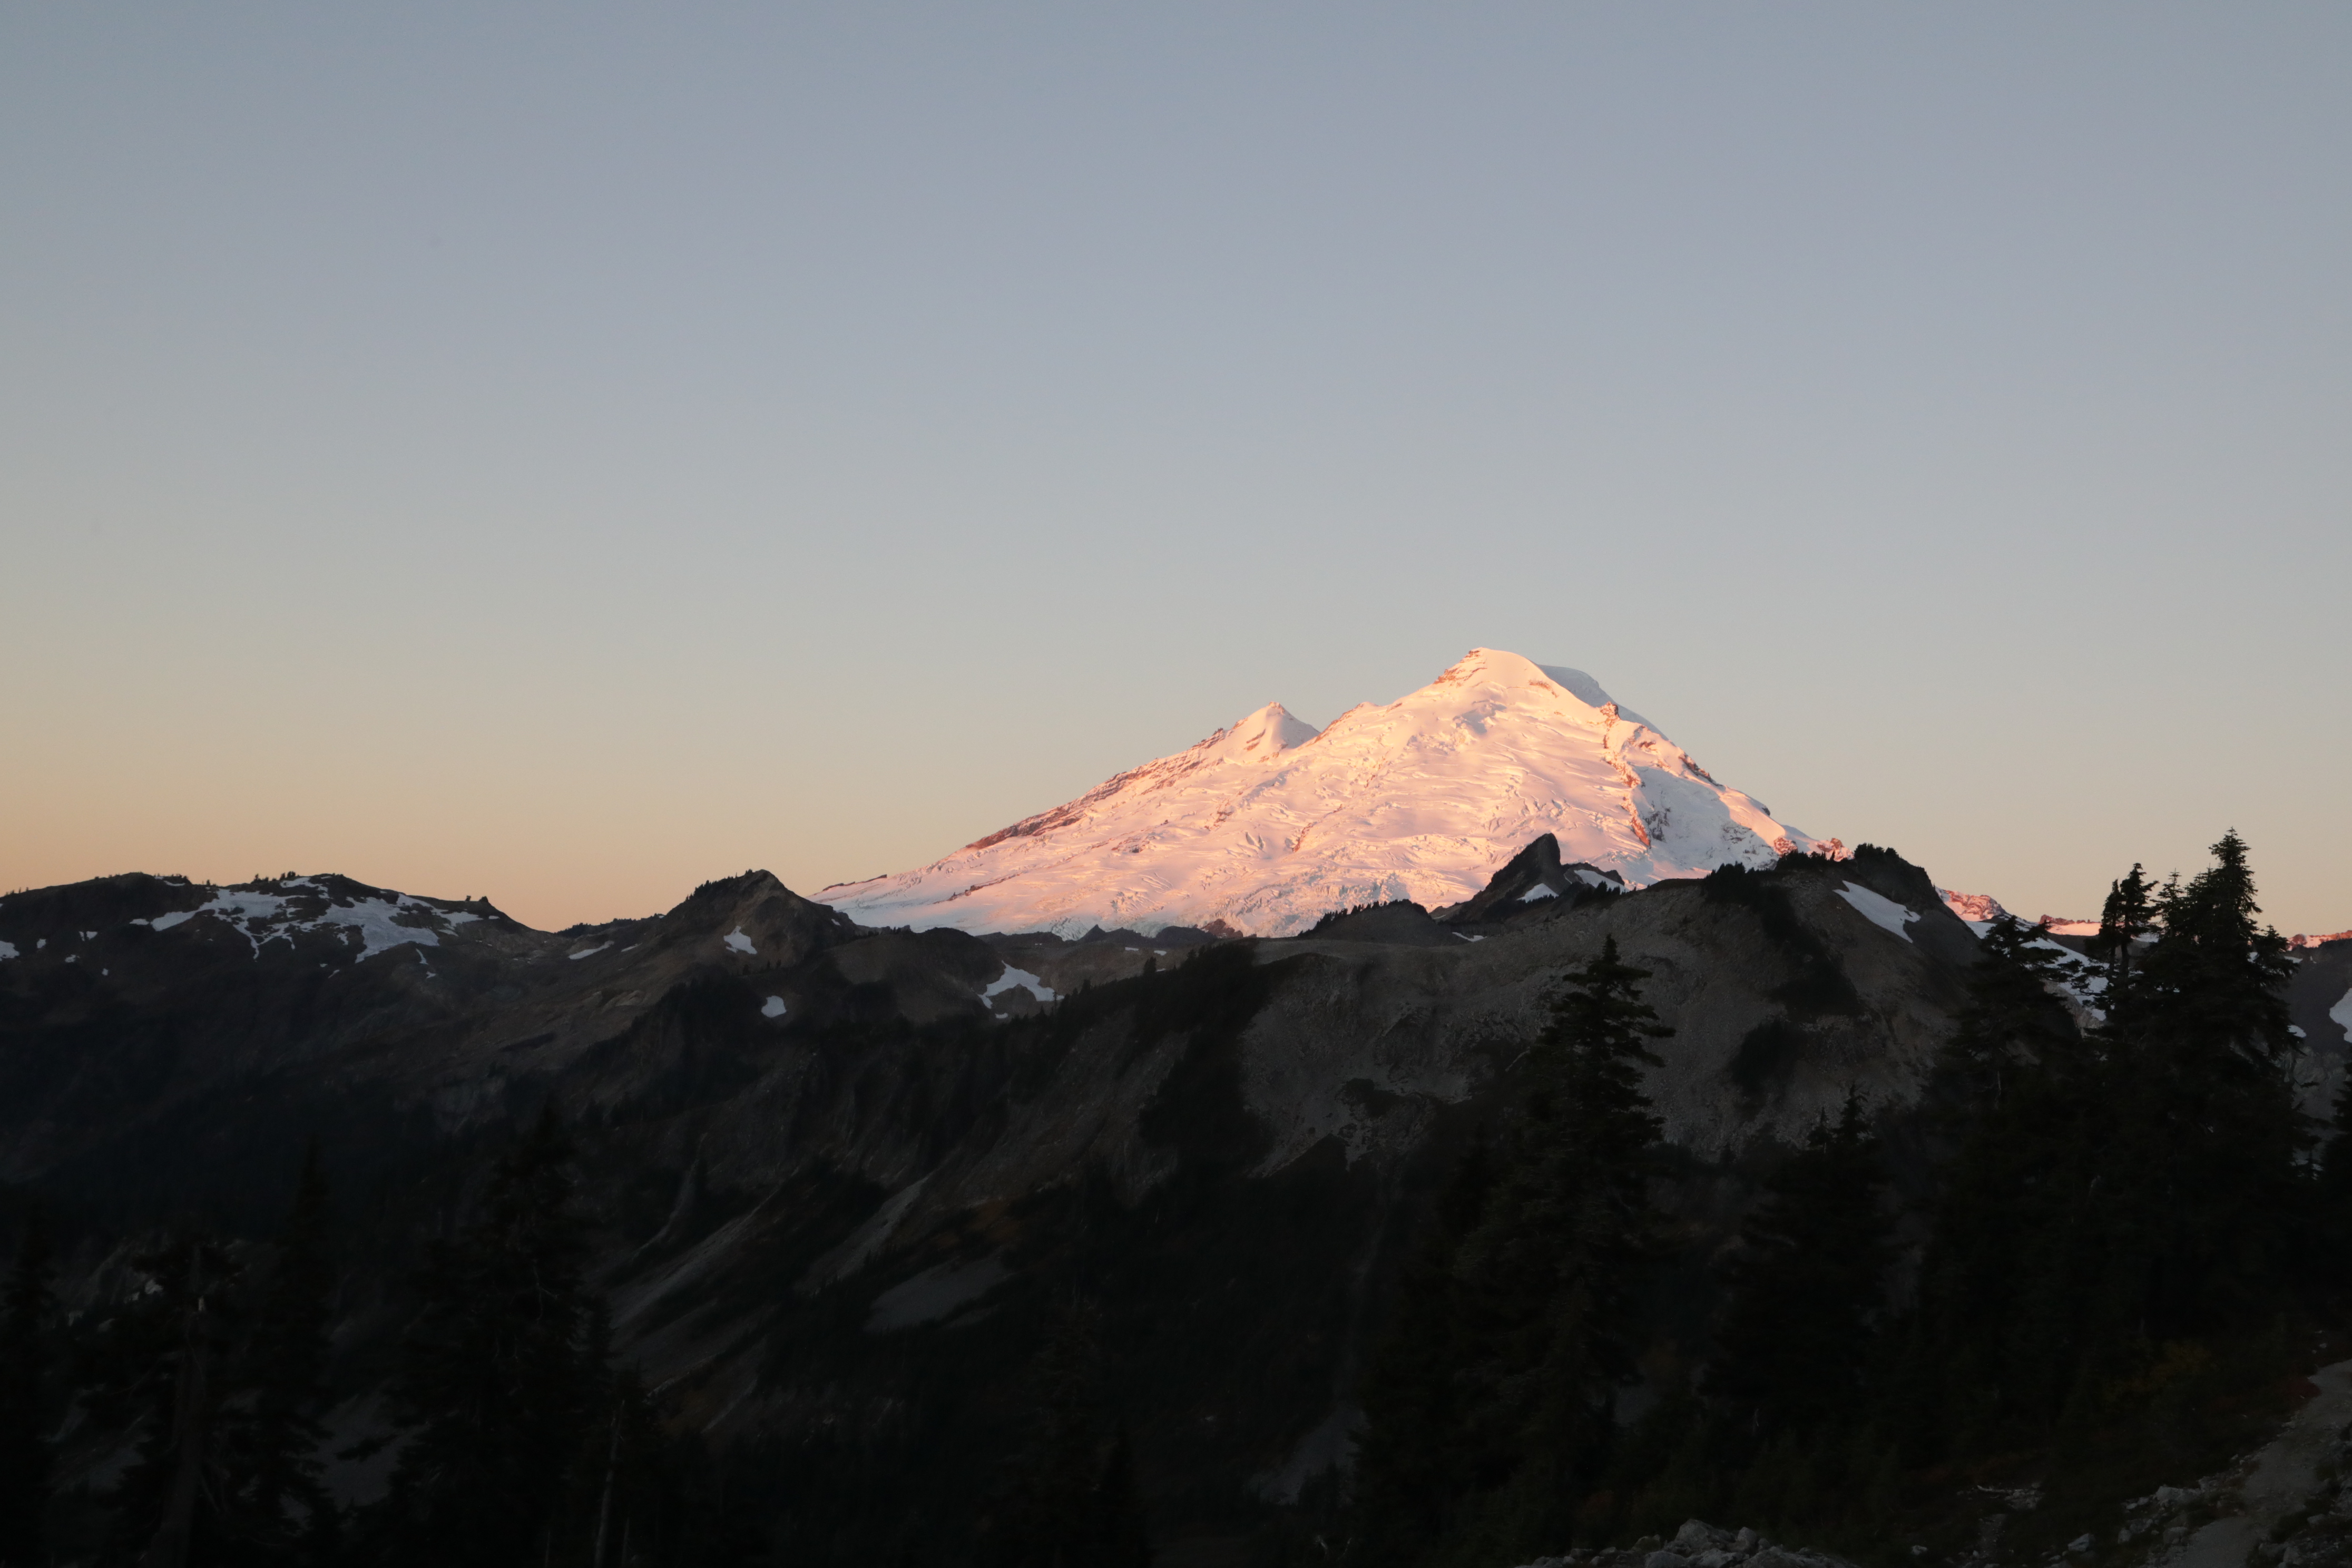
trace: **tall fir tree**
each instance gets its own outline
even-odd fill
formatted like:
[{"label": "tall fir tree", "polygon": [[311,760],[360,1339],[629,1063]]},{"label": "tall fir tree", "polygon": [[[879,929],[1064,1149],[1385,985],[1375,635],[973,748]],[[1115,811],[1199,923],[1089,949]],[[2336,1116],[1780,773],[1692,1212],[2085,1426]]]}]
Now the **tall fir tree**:
[{"label": "tall fir tree", "polygon": [[2119,1268],[2110,1283],[2108,1310],[2117,1329],[2153,1343],[2265,1315],[2293,1271],[2294,1229],[2307,1207],[2300,1172],[2313,1130],[2296,1110],[2292,1071],[2294,1044],[2284,990],[2292,969],[2284,938],[2257,923],[2259,908],[2246,846],[2233,830],[2211,847],[2215,863],[2187,881],[2171,880],[2157,894],[2158,937],[2111,1001],[2103,1031],[2118,1125],[2106,1154],[2118,1177],[2103,1192],[2102,1225],[2117,1249]]},{"label": "tall fir tree", "polygon": [[37,1213],[28,1217],[0,1312],[0,1568],[29,1568],[48,1563],[45,1524],[52,1489],[55,1455],[51,1434],[60,1391],[54,1384],[55,1349],[50,1337],[55,1306],[52,1291],[53,1265],[47,1226]]},{"label": "tall fir tree", "polygon": [[255,1563],[326,1562],[335,1554],[340,1534],[336,1505],[322,1481],[323,1412],[328,1401],[325,1381],[335,1276],[330,1249],[332,1221],[331,1197],[316,1139],[307,1150],[288,1217],[254,1290],[249,1335],[238,1371],[239,1396],[229,1413],[226,1439],[233,1472],[221,1499],[228,1531],[246,1561]]},{"label": "tall fir tree", "polygon": [[563,1515],[601,1430],[597,1398],[602,1369],[593,1364],[587,1342],[592,1314],[583,1276],[586,1244],[571,1206],[572,1145],[551,1107],[499,1163],[478,1215],[455,1239],[430,1245],[416,1284],[420,1303],[392,1386],[397,1410],[411,1430],[378,1516],[395,1561],[429,1561],[459,1568],[502,1568],[549,1559],[560,1533],[586,1524]]},{"label": "tall fir tree", "polygon": [[1999,931],[1989,934],[1960,1034],[1947,1057],[1943,1082],[1961,1087],[1947,1126],[1954,1150],[1940,1173],[1904,1385],[1911,1458],[2039,1438],[2070,1406],[2121,1384],[2167,1342],[2231,1331],[2266,1320],[2291,1282],[2291,1239],[2310,1205],[2301,1164],[2311,1136],[2293,1100],[2283,941],[2259,927],[2246,847],[2233,832],[2214,847],[2213,867],[2151,891],[2137,867],[2110,892],[2099,945],[2110,965],[2104,1019],[2086,1039],[2071,1038],[2028,949]]},{"label": "tall fir tree", "polygon": [[242,1263],[232,1249],[206,1232],[191,1228],[133,1260],[145,1283],[100,1329],[94,1369],[93,1405],[137,1433],[133,1461],[110,1492],[111,1527],[100,1561],[148,1568],[185,1568],[225,1561],[220,1500],[227,1487],[221,1416],[236,1387]]},{"label": "tall fir tree", "polygon": [[1438,1544],[1473,1488],[1462,1431],[1466,1310],[1455,1269],[1464,1241],[1478,1224],[1495,1177],[1495,1157],[1484,1141],[1475,1143],[1451,1172],[1416,1247],[1402,1269],[1389,1326],[1370,1361],[1360,1394],[1366,1422],[1356,1451],[1354,1539],[1370,1564],[1382,1565],[1417,1563]]},{"label": "tall fir tree", "polygon": [[1969,995],[1955,1036],[1941,1054],[1937,1073],[1941,1092],[1973,1110],[1997,1107],[2007,1084],[2021,1073],[2030,1074],[2058,1066],[2058,1058],[2076,1045],[2080,1032],[2066,1007],[2052,992],[2056,960],[2039,931],[2002,913],[1986,929],[1969,980]]},{"label": "tall fir tree", "polygon": [[[1657,1063],[1649,1043],[1669,1036],[1639,992],[1649,973],[1622,962],[1612,935],[1594,960],[1568,974],[1549,1024],[1524,1058],[1528,1088],[1473,1222],[1452,1252],[1447,1289],[1422,1295],[1450,1317],[1434,1365],[1391,1360],[1369,1386],[1387,1385],[1365,1443],[1392,1471],[1415,1476],[1423,1494],[1413,1505],[1440,1531],[1433,1560],[1472,1562],[1553,1548],[1574,1531],[1580,1506],[1609,1466],[1616,1394],[1634,1378],[1644,1333],[1637,1298],[1657,1259],[1657,1218],[1648,1200],[1663,1131],[1642,1088],[1643,1067]],[[1433,1472],[1429,1459],[1442,1443],[1455,1447],[1453,1461]],[[1409,1430],[1411,1422],[1436,1419],[1445,1436]]]},{"label": "tall fir tree", "polygon": [[2107,963],[2111,988],[2118,996],[2128,991],[2139,954],[2139,944],[2149,938],[2156,929],[2156,904],[2142,865],[2136,862],[2126,877],[2114,881],[2103,906],[2099,931],[2090,945],[2091,954]]},{"label": "tall fir tree", "polygon": [[1104,1410],[1104,1362],[1098,1307],[1077,1300],[1066,1304],[1032,1367],[1029,1432],[1014,1453],[985,1538],[984,1559],[1007,1568],[1147,1568],[1150,1556],[1129,1437]]},{"label": "tall fir tree", "polygon": [[1891,1262],[1893,1222],[1882,1149],[1858,1093],[1850,1090],[1835,1122],[1823,1119],[1765,1183],[1763,1200],[1741,1227],[1739,1251],[1725,1270],[1726,1309],[1706,1391],[1732,1408],[1735,1427],[1758,1443],[1789,1433],[1809,1435],[1852,1419],[1863,1408]]}]

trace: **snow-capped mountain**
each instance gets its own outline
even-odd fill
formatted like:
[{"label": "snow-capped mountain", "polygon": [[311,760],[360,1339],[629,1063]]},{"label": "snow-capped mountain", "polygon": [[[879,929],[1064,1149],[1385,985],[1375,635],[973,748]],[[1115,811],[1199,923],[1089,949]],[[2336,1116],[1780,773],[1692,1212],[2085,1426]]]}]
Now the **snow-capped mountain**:
[{"label": "snow-capped mountain", "polygon": [[1632,887],[1736,862],[1759,868],[1815,842],[1715,778],[1641,716],[1619,706],[1588,674],[1496,650],[1475,649],[1426,687],[1387,705],[1359,704],[1319,731],[1272,703],[1185,751],[1117,775],[1075,801],[1013,825],[921,869],[827,889],[815,896],[866,925],[1079,934],[1095,926],[1151,931],[1172,924],[1265,935],[1295,934],[1331,910],[1404,898],[1432,908],[1467,900],[1534,837],[1555,834],[1563,859],[1615,871]]}]

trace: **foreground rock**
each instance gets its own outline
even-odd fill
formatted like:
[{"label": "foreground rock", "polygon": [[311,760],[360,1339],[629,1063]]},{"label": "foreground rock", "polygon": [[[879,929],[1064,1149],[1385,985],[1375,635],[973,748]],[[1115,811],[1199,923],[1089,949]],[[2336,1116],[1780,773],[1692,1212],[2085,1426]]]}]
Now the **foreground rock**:
[{"label": "foreground rock", "polygon": [[1660,1543],[1654,1536],[1626,1549],[1605,1549],[1538,1558],[1521,1568],[1854,1568],[1848,1560],[1825,1552],[1776,1543],[1749,1528],[1727,1530],[1693,1519],[1685,1521],[1670,1542]]}]

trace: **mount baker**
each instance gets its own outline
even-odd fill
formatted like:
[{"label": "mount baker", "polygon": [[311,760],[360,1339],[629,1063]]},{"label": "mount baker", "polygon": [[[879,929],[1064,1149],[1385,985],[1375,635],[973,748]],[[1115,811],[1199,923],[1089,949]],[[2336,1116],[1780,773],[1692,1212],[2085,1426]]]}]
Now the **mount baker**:
[{"label": "mount baker", "polygon": [[920,869],[828,888],[816,896],[866,926],[951,927],[973,932],[1198,927],[1216,934],[1294,935],[1333,910],[1406,899],[1433,909],[1469,899],[1530,838],[1554,834],[1563,856],[1630,886],[1705,873],[1728,862],[1767,868],[1782,854],[1816,846],[1748,795],[1724,786],[1642,716],[1623,708],[1584,672],[1476,648],[1425,687],[1387,705],[1359,704],[1319,731],[1274,702],[1182,752],[1118,774],[1074,801],[1010,826]]}]

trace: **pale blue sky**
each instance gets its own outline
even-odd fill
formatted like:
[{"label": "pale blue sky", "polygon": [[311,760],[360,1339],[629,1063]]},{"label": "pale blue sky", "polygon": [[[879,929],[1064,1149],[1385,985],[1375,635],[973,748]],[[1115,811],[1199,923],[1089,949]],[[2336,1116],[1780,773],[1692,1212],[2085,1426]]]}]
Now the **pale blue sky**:
[{"label": "pale blue sky", "polygon": [[2187,868],[2232,823],[2252,840],[2271,910],[2289,931],[2352,926],[2352,10],[2341,5],[569,5],[8,6],[0,21],[0,887],[135,868],[215,876],[330,868],[425,893],[484,893],[541,924],[646,911],[750,864],[803,887],[913,866],[1278,698],[1311,721],[1405,692],[1477,643],[1586,668],[1717,772],[1812,833],[1883,842],[2026,911],[2085,911],[2131,859]]}]

